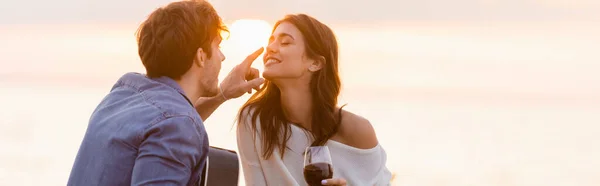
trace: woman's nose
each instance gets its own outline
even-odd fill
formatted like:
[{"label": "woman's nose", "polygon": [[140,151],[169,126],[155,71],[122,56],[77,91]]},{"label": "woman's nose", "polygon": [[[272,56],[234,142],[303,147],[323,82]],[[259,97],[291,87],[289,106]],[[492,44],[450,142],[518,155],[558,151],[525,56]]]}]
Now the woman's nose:
[{"label": "woman's nose", "polygon": [[278,48],[277,49],[276,42],[272,42],[268,44],[266,50],[267,53],[276,53]]}]

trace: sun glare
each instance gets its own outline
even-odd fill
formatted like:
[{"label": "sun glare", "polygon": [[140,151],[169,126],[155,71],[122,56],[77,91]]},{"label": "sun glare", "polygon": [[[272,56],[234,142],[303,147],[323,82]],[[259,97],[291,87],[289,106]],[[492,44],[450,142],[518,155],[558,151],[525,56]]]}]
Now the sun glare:
[{"label": "sun glare", "polygon": [[230,32],[230,36],[229,40],[230,44],[243,51],[253,51],[258,48],[266,46],[272,28],[269,23],[263,20],[241,19],[233,22],[229,28]]},{"label": "sun glare", "polygon": [[[229,30],[229,35],[225,34],[224,37],[226,39],[222,44],[222,49],[231,52],[227,52],[229,59],[237,60],[238,56],[241,60],[242,59],[249,54],[261,47],[266,47],[269,38],[271,33],[272,26],[266,21],[262,20],[244,19],[237,20],[228,26]],[[252,66],[259,69],[262,73],[263,67],[262,63],[255,62]],[[258,59],[262,58],[261,54]]]}]

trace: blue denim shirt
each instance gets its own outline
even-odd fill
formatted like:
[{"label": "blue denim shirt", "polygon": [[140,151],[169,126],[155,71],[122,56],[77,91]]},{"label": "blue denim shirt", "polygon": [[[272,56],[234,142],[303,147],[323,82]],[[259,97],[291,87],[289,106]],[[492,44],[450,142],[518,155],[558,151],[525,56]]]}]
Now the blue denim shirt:
[{"label": "blue denim shirt", "polygon": [[204,166],[209,146],[207,135],[200,116],[193,107],[178,84],[172,79],[165,77],[151,79],[142,74],[134,73],[127,73],[119,79],[110,92],[97,107],[90,118],[88,127],[75,160],[67,185],[82,186],[158,185],[193,185],[198,181],[200,172]]}]

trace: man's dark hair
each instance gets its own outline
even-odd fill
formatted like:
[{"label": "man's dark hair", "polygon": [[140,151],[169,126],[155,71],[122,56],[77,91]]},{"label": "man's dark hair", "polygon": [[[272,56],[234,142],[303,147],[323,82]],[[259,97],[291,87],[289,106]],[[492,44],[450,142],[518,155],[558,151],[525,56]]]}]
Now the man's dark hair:
[{"label": "man's dark hair", "polygon": [[227,30],[220,17],[210,3],[202,0],[190,0],[171,3],[164,7],[159,8],[150,14],[148,18],[139,27],[137,33],[138,53],[145,68],[147,76],[151,78],[165,76],[178,80],[191,66],[197,51],[200,46],[207,54],[209,58],[212,55],[211,44],[214,39],[221,36],[221,32]]}]

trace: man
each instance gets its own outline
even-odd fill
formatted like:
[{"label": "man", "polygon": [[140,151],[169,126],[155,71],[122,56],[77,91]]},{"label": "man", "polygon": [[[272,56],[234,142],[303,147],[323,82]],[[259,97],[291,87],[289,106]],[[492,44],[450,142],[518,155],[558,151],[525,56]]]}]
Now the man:
[{"label": "man", "polygon": [[124,75],[116,83],[110,92],[101,102],[91,116],[88,127],[75,161],[67,185],[103,186],[136,185],[192,185],[198,181],[200,173],[204,167],[209,145],[202,118],[206,119],[218,106],[228,99],[236,98],[259,87],[265,81],[258,77],[258,70],[250,68],[251,64],[262,52],[262,48],[252,54],[244,61],[233,69],[223,82],[218,87],[218,76],[224,57],[219,48],[221,40],[220,33],[226,29],[216,11],[209,3],[202,1],[184,1],[172,3],[154,11],[140,27],[137,34],[139,55],[146,70],[146,74],[130,73]]}]

